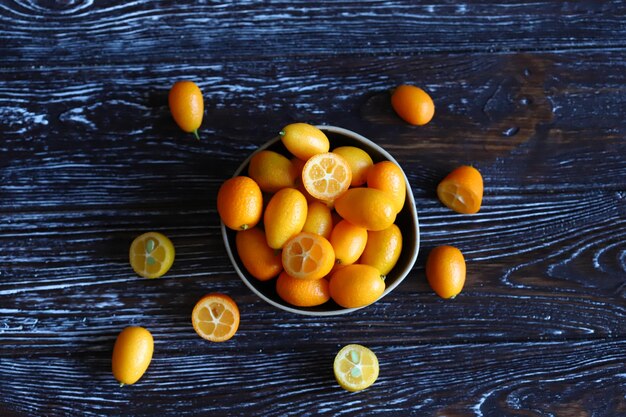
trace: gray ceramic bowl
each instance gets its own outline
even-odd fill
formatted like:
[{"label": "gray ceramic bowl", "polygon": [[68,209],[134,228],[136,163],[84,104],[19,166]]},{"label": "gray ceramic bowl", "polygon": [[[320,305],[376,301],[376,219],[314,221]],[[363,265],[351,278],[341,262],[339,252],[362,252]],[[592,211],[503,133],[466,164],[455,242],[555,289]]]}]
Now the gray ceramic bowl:
[{"label": "gray ceramic bowl", "polygon": [[[314,316],[326,316],[343,314],[358,310],[354,308],[348,309],[338,305],[331,300],[323,305],[312,307],[295,307],[283,301],[277,294],[275,288],[275,279],[262,282],[251,276],[246,270],[237,253],[235,241],[236,232],[227,228],[222,222],[221,229],[227,252],[236,272],[242,280],[255,294],[268,303],[280,309],[299,314]],[[419,249],[419,225],[411,187],[405,174],[407,193],[405,206],[396,218],[396,223],[402,232],[403,238],[403,248],[399,259],[396,265],[386,278],[386,288],[381,298],[392,292],[403,280],[408,274],[416,261]],[[331,150],[340,146],[356,146],[366,151],[375,163],[386,159],[399,165],[395,159],[382,148],[366,138],[349,130],[332,126],[316,126],[328,136],[331,144]],[[265,149],[272,150],[291,157],[278,136],[259,147],[255,153]],[[248,166],[253,153],[242,163],[233,176],[247,175]]]}]

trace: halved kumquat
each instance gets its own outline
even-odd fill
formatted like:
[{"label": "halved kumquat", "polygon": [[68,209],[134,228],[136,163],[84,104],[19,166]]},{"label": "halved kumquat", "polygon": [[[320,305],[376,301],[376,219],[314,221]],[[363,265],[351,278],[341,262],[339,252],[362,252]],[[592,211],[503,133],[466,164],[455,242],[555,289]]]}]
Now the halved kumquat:
[{"label": "halved kumquat", "polygon": [[483,193],[483,180],[482,176],[478,170],[471,166],[460,166],[448,174],[439,184],[437,188],[437,194],[440,201],[449,208],[459,213],[468,214],[473,214],[479,211],[482,203]]},{"label": "halved kumquat", "polygon": [[379,363],[375,354],[369,349],[361,345],[355,344],[349,344],[341,349],[337,354],[334,361],[333,368],[335,377],[339,385],[346,390],[353,392],[360,391],[369,387],[375,382],[379,374]]},{"label": "halved kumquat", "polygon": [[207,340],[215,342],[223,342],[228,340],[234,336],[238,329],[240,321],[240,314],[237,305],[232,298],[227,295],[219,293],[212,293],[204,296],[197,302],[192,312],[192,324],[194,329],[199,336]]},{"label": "halved kumquat", "polygon": [[320,279],[327,275],[332,269],[335,262],[335,256],[333,247],[328,240],[321,236],[316,234],[305,232],[301,232],[289,240],[284,246],[282,253],[282,261],[285,272],[294,278],[303,279]]},{"label": "halved kumquat", "polygon": [[175,250],[173,245],[169,238],[162,234],[157,232],[149,232],[141,235],[134,239],[130,247],[129,253],[130,263],[134,271],[139,275],[145,278],[157,278],[163,276],[171,267],[174,261],[175,255]]},{"label": "halved kumquat", "polygon": [[302,181],[304,186],[311,196],[318,199],[331,202],[343,194],[350,186],[352,177],[352,173],[348,162],[338,154],[328,152],[326,153],[318,154],[308,159],[302,170]]}]

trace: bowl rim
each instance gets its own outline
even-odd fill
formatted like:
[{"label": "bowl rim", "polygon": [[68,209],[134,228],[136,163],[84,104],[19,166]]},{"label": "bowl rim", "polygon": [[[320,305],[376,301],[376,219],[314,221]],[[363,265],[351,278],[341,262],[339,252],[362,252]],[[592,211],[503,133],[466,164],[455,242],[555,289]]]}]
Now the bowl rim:
[{"label": "bowl rim", "polygon": [[[406,277],[412,269],[417,259],[420,247],[419,221],[415,204],[414,196],[409,182],[404,171],[401,166],[392,155],[387,152],[384,148],[365,137],[353,131],[340,127],[329,125],[314,125],[319,129],[326,132],[334,133],[358,140],[374,148],[387,159],[400,167],[406,184],[407,197],[405,201],[413,203],[408,205],[410,215],[414,220],[414,232],[416,237],[415,248],[404,270],[400,271],[398,276],[392,284],[386,287],[383,293],[374,303],[393,291]],[[263,300],[273,306],[281,310],[297,314],[317,317],[347,314],[361,309],[367,307],[371,304],[362,307],[352,308],[342,308],[337,310],[321,311],[315,311],[301,310],[297,308],[280,304],[268,297],[256,288],[249,280],[239,266],[230,246],[227,229],[224,223],[220,220],[220,228],[225,247],[229,258],[238,276],[250,290]],[[251,159],[255,154],[270,147],[281,140],[280,134],[261,145],[244,160],[234,173],[233,177],[241,175],[242,171],[248,166]]]}]

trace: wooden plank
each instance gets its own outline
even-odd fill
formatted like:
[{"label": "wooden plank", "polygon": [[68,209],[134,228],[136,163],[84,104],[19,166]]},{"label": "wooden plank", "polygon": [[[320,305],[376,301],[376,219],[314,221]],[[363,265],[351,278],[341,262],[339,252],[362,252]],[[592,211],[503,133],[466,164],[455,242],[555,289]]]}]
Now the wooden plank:
[{"label": "wooden plank", "polygon": [[[452,2],[350,1],[202,2],[184,5],[140,0],[132,2],[4,2],[0,11],[0,237],[0,416],[130,415],[329,416],[345,415],[528,416],[626,416],[626,203],[626,56],[624,2]],[[397,157],[410,179],[420,219],[422,249],[414,269],[396,291],[374,305],[350,315],[321,319],[288,314],[263,303],[237,277],[226,256],[214,203],[218,187],[253,150],[291,120],[348,127],[375,140]],[[146,325],[156,338],[154,362],[138,385],[120,389],[110,374],[110,357],[114,339],[123,326]],[[209,290],[232,294],[241,309],[242,321],[236,337],[224,344],[210,344],[196,336],[189,321],[193,304]],[[474,217],[455,214],[441,206],[433,192],[440,178],[459,163],[473,163],[485,176],[484,208]],[[339,347],[351,342],[369,345],[381,360],[381,377],[373,387],[359,394],[347,394],[334,383],[330,364]],[[431,292],[423,273],[429,249],[444,243],[460,247],[469,263],[466,289],[455,300],[441,300]],[[132,238],[147,230],[161,230],[173,239],[178,259],[166,277],[149,281],[133,275],[126,254]],[[167,110],[167,89],[180,78],[193,78],[204,90],[207,110],[200,143],[178,131]],[[434,121],[423,128],[410,127],[396,117],[389,105],[389,89],[403,82],[418,84],[431,93],[438,109]]]},{"label": "wooden plank", "polygon": [[[626,336],[626,277],[622,254],[626,233],[622,199],[613,193],[488,196],[479,215],[458,215],[441,206],[435,198],[419,198],[416,202],[420,218],[421,250],[414,270],[392,294],[363,311],[329,320],[326,326],[318,319],[283,313],[260,300],[238,279],[226,255],[213,202],[207,208],[202,200],[182,210],[177,206],[141,206],[103,210],[12,213],[1,218],[0,237],[2,273],[0,284],[0,322],[4,346],[33,354],[62,354],[70,343],[79,343],[84,350],[90,347],[83,342],[132,323],[150,325],[174,342],[191,343],[195,338],[189,319],[194,303],[205,293],[217,290],[234,296],[242,310],[241,340],[251,342],[250,349],[263,337],[264,346],[294,346],[308,341],[312,328],[329,343],[341,343],[348,333],[368,339],[414,343],[478,341],[551,340]],[[429,288],[424,275],[424,264],[431,247],[449,243],[462,249],[468,263],[468,279],[463,293],[453,301],[439,299]],[[136,277],[128,264],[127,249],[135,236],[149,230],[159,230],[170,236],[178,251],[173,268],[164,279],[147,280]],[[287,328],[290,336],[287,342],[281,336]],[[179,347],[174,343],[169,348],[173,354]],[[160,318],[154,323],[145,321],[151,317]]]},{"label": "wooden plank", "polygon": [[350,54],[423,54],[433,52],[463,52],[526,51],[624,47],[626,28],[623,23],[626,12],[622,1],[588,2],[521,1],[468,3],[411,1],[338,1],[306,2],[281,1],[269,3],[249,1],[202,3],[179,5],[165,1],[149,2],[144,0],[121,4],[109,1],[87,2],[6,3],[0,7],[0,31],[3,39],[0,50],[4,65],[19,66],[50,64],[91,64],[169,62],[221,62],[237,57],[271,57]]},{"label": "wooden plank", "polygon": [[240,416],[335,416],[344,414],[374,416],[420,415],[473,416],[487,417],[549,414],[556,416],[588,415],[619,416],[626,414],[625,382],[626,340],[528,343],[420,345],[382,341],[371,342],[369,346],[378,356],[381,366],[379,379],[372,387],[358,394],[349,394],[338,387],[332,373],[332,361],[340,346],[327,343],[316,337],[293,348],[272,348],[242,349],[239,344],[241,337],[225,344],[211,344],[197,338],[176,355],[162,355],[161,350],[167,343],[156,338],[154,359],[146,374],[136,385],[119,388],[110,373],[110,350],[115,337],[110,333],[91,344],[104,346],[98,353],[75,350],[70,355],[3,358],[0,364],[0,393],[3,399],[0,408],[3,416],[34,415],[59,416],[70,414],[147,416],[156,414],[185,416],[202,414]]},{"label": "wooden plank", "polygon": [[[383,58],[344,57],[341,61],[313,58],[303,62],[306,74],[287,61],[252,61],[226,66],[161,65],[149,68],[125,66],[60,69],[2,70],[0,114],[6,119],[3,131],[0,209],[10,211],[70,205],[97,206],[188,201],[215,188],[219,182],[230,175],[249,153],[292,120],[348,127],[371,138],[395,155],[406,171],[418,196],[431,195],[436,183],[455,165],[472,162],[485,174],[488,195],[524,192],[623,191],[626,186],[626,122],[622,116],[625,106],[626,62],[622,53],[604,52],[592,54],[482,55]],[[200,143],[180,131],[171,120],[165,99],[172,81],[184,77],[197,79],[204,91],[207,110]],[[404,81],[420,84],[432,93],[438,110],[434,120],[424,128],[411,127],[397,118],[389,106],[388,89]]]}]

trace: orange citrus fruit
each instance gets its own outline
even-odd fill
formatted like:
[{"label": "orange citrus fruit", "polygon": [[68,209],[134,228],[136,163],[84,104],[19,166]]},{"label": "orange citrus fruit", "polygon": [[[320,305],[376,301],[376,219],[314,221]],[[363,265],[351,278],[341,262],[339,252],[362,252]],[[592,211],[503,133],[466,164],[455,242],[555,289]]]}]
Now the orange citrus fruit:
[{"label": "orange citrus fruit", "polygon": [[366,246],[368,235],[368,231],[362,227],[354,225],[346,220],[342,220],[338,224],[334,226],[329,240],[334,250],[337,264],[346,265],[352,264],[358,260]]},{"label": "orange citrus fruit", "polygon": [[260,220],[263,208],[263,200],[261,190],[256,182],[250,178],[245,176],[238,176],[226,180],[219,189],[217,197],[217,208],[220,218],[227,227],[234,230],[244,230],[255,226]]},{"label": "orange citrus fruit", "polygon": [[264,223],[267,243],[271,248],[276,249],[282,248],[285,242],[301,231],[306,221],[308,206],[305,198],[303,194],[297,190],[292,188],[285,188],[280,190],[272,196],[265,210],[264,217]]},{"label": "orange citrus fruit", "polygon": [[437,188],[437,194],[440,201],[449,208],[459,213],[468,214],[473,214],[479,211],[482,203],[483,191],[483,179],[480,173],[476,168],[469,166],[460,166],[448,174],[439,184]]},{"label": "orange citrus fruit", "polygon": [[306,232],[301,232],[289,240],[284,246],[282,253],[282,261],[285,272],[294,278],[310,280],[321,279],[329,273],[335,263],[335,256],[333,248],[329,241],[320,235]]},{"label": "orange citrus fruit", "polygon": [[130,247],[129,253],[130,263],[134,271],[139,275],[146,278],[157,278],[163,276],[171,267],[174,261],[175,255],[175,250],[173,245],[169,238],[162,234],[157,232],[149,232],[141,235],[134,239]]},{"label": "orange citrus fruit", "polygon": [[280,189],[288,187],[296,188],[297,169],[288,158],[276,152],[268,150],[262,150],[253,155],[250,161],[248,169],[248,175],[257,182],[262,191],[270,193],[274,193]]},{"label": "orange citrus fruit", "polygon": [[383,276],[386,276],[394,267],[398,260],[402,250],[402,235],[398,226],[394,224],[386,229],[379,231],[368,231],[367,243],[360,259],[358,263],[369,265],[376,267]]},{"label": "orange citrus fruit", "polygon": [[361,345],[355,344],[349,344],[342,348],[337,354],[334,360],[333,369],[335,377],[339,385],[346,390],[353,392],[360,391],[369,387],[375,382],[379,374],[379,363],[375,354],[369,349]]},{"label": "orange citrus fruit", "polygon": [[464,285],[466,276],[466,264],[462,253],[458,248],[451,246],[440,246],[433,249],[429,254],[426,264],[426,277],[431,287],[437,295],[443,298],[453,298],[460,293]]},{"label": "orange citrus fruit", "polygon": [[121,386],[134,384],[141,378],[147,369],[152,359],[154,346],[152,335],[148,330],[142,327],[134,326],[124,328],[118,336],[115,343],[112,356],[112,371],[115,378],[119,381]]},{"label": "orange citrus fruit", "polygon": [[358,264],[352,264],[338,270],[332,274],[330,281],[330,293],[331,297],[336,303],[345,308],[356,308],[365,306],[370,304],[377,300],[383,293],[385,289],[385,283],[381,276],[380,272],[374,267],[368,265]]},{"label": "orange citrus fruit", "polygon": [[349,189],[335,201],[335,209],[340,216],[355,225],[363,227],[370,231],[383,230],[390,226],[394,223],[396,216],[395,206],[390,196],[383,191],[372,188],[357,187]]},{"label": "orange citrus fruit", "polygon": [[261,229],[255,227],[247,230],[237,232],[236,237],[236,244],[237,252],[244,266],[249,273],[260,281],[266,281],[278,275],[283,268],[280,254],[268,246],[265,234]]},{"label": "orange citrus fruit", "polygon": [[284,127],[280,134],[282,142],[289,151],[298,158],[305,161],[314,155],[327,152],[329,151],[330,145],[328,138],[321,130],[309,124],[303,123],[293,123]]},{"label": "orange citrus fruit", "polygon": [[401,85],[394,90],[391,97],[391,103],[393,108],[400,118],[413,125],[425,125],[433,118],[435,110],[434,104],[432,99],[425,91],[418,87],[410,85]]},{"label": "orange citrus fruit", "polygon": [[283,271],[279,276],[276,282],[276,290],[281,299],[292,305],[300,307],[310,307],[320,305],[328,301],[330,298],[328,281],[324,279],[308,280],[292,277]]},{"label": "orange citrus fruit", "polygon": [[219,293],[212,293],[204,296],[197,302],[192,312],[192,324],[194,329],[199,336],[207,340],[215,342],[221,342],[226,341],[233,337],[238,329],[240,321],[240,314],[237,305],[232,298],[227,295]]},{"label": "orange citrus fruit", "polygon": [[406,183],[404,175],[400,167],[396,164],[390,161],[382,161],[373,165],[369,170],[367,176],[367,187],[378,189],[387,193],[392,198],[396,213],[400,212],[404,206],[406,195]]},{"label": "orange citrus fruit", "polygon": [[318,201],[308,203],[307,217],[304,225],[301,231],[319,234],[327,239],[329,239],[333,228],[332,217],[330,208],[325,204]]},{"label": "orange citrus fruit", "polygon": [[348,162],[338,154],[328,152],[315,155],[308,159],[302,170],[302,181],[307,191],[315,198],[326,201],[333,201],[342,194],[350,187],[352,175]]},{"label": "orange citrus fruit", "polygon": [[332,152],[341,156],[347,161],[350,167],[352,175],[351,186],[354,187],[364,185],[367,180],[367,175],[369,168],[373,165],[373,161],[367,152],[355,146],[342,146],[334,149]]},{"label": "orange citrus fruit", "polygon": [[171,113],[175,121],[182,130],[188,133],[193,133],[199,140],[198,129],[202,122],[204,111],[204,105],[201,91],[197,85],[191,81],[179,81],[172,86],[169,92],[168,100]]}]

